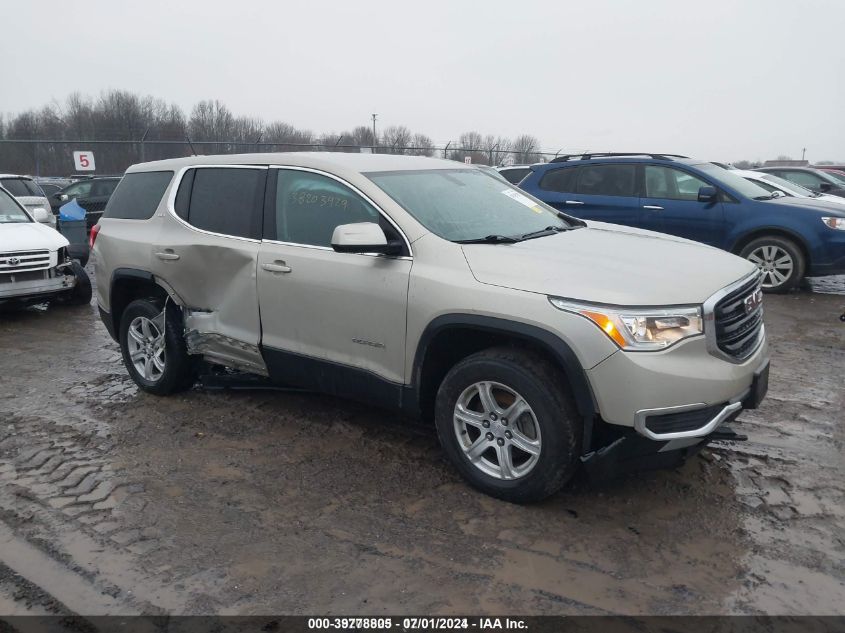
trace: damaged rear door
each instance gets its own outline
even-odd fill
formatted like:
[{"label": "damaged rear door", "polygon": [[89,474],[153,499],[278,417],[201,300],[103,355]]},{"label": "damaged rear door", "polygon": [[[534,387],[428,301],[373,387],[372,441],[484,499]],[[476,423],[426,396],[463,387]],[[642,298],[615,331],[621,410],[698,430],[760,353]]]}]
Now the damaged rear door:
[{"label": "damaged rear door", "polygon": [[183,304],[188,348],[191,353],[200,354],[210,361],[266,376],[266,367],[259,352],[260,324],[256,280],[256,268],[260,242],[263,198],[267,171],[265,166],[194,166],[181,173],[176,193],[170,198],[161,231],[153,249],[153,273],[167,283]]}]

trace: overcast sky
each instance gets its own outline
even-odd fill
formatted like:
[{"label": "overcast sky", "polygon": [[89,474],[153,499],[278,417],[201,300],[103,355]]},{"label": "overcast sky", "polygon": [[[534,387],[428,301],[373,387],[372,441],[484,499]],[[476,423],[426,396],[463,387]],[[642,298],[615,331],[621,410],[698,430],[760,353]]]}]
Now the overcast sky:
[{"label": "overcast sky", "polygon": [[337,132],[370,122],[370,113],[379,113],[378,125],[403,124],[443,144],[467,130],[507,136],[529,133],[539,137],[543,150],[632,150],[682,153],[712,160],[765,159],[784,154],[799,158],[805,146],[808,160],[845,160],[845,0],[702,0],[464,1],[458,0],[293,2],[144,0],[136,2],[27,0],[6,11],[0,44],[3,73],[0,112],[12,113],[64,99],[74,91],[95,95],[109,88],[127,89],[178,103],[187,111],[199,99],[220,99],[235,113],[282,121],[318,132]]}]

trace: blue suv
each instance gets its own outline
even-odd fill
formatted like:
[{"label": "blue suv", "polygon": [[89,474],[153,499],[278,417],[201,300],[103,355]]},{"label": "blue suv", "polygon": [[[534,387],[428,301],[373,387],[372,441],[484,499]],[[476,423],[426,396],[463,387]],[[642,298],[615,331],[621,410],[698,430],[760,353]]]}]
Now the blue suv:
[{"label": "blue suv", "polygon": [[553,207],[579,218],[626,225],[673,235],[708,244],[737,254],[756,264],[763,273],[763,289],[769,292],[784,292],[798,284],[803,276],[845,274],[845,212],[840,205],[798,198],[775,198],[771,193],[734,173],[712,163],[666,154],[603,154],[560,156],[547,164],[532,165],[532,171],[518,184],[521,188]]}]

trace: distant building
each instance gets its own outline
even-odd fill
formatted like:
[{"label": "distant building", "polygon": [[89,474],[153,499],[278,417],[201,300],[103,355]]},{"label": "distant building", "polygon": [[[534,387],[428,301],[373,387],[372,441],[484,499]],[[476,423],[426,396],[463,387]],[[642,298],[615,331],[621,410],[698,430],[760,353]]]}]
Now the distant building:
[{"label": "distant building", "polygon": [[763,165],[765,167],[806,167],[810,165],[809,161],[805,160],[766,160]]}]

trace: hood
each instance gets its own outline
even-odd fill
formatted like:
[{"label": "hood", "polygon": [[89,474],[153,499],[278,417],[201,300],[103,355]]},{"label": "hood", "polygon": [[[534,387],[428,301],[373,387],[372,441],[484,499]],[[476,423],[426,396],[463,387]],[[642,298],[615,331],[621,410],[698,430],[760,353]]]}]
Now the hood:
[{"label": "hood", "polygon": [[754,272],[756,267],[744,259],[702,244],[653,232],[604,223],[588,222],[588,227],[512,244],[480,244],[463,246],[465,257],[474,276],[481,283],[590,302],[632,306],[699,304],[724,287]]},{"label": "hood", "polygon": [[43,249],[55,251],[62,247],[70,245],[67,239],[55,230],[41,223],[29,222],[25,223],[0,223],[0,252]]},{"label": "hood", "polygon": [[[770,200],[762,201],[768,204],[785,205],[794,208],[801,208],[815,212],[830,212],[839,217],[845,217],[845,212],[841,203],[833,202],[819,198],[809,198],[783,197]],[[840,199],[845,203],[845,198]]]}]

